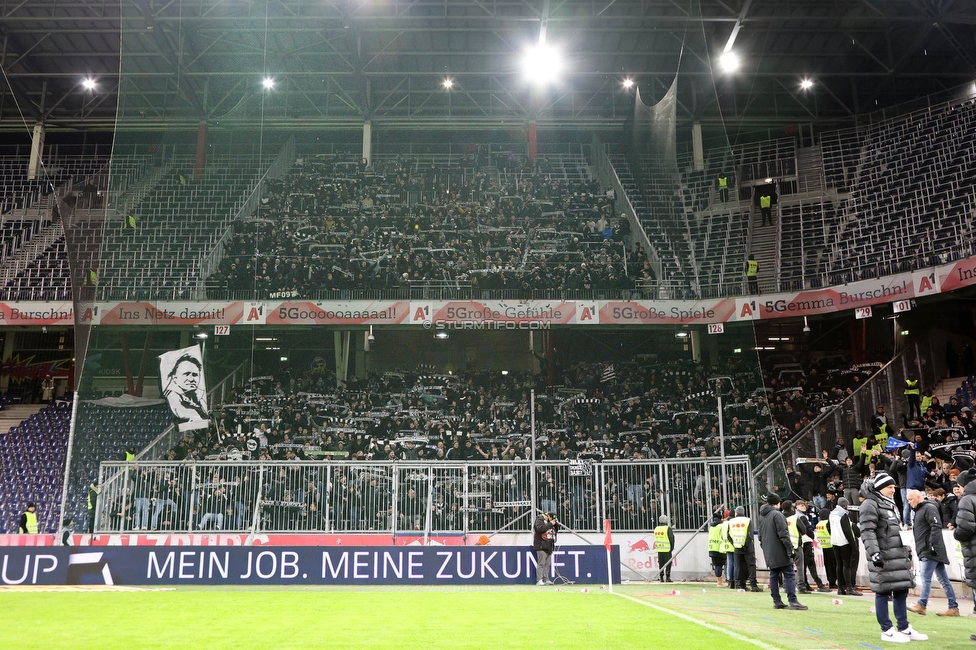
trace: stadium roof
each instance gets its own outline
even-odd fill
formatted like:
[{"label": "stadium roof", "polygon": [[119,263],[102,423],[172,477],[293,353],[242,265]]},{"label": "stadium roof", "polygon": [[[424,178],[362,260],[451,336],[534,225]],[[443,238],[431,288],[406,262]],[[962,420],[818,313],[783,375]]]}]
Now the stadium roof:
[{"label": "stadium roof", "polygon": [[[195,126],[203,121],[228,125],[259,124],[273,128],[357,128],[367,119],[390,128],[497,127],[528,122],[582,128],[622,125],[632,113],[633,94],[621,82],[633,78],[645,99],[662,96],[680,64],[678,120],[682,123],[773,125],[852,122],[855,116],[970,84],[976,79],[976,11],[968,0],[287,0],[0,0],[0,61],[6,77],[0,95],[0,128],[16,131],[43,119],[50,129],[112,129],[118,116],[123,126],[147,130]],[[566,58],[565,75],[545,89],[532,86],[519,69],[519,58],[542,39]],[[737,73],[723,73],[716,61],[730,41],[742,64]],[[261,87],[266,76],[275,80],[271,91]],[[94,91],[82,87],[86,77],[96,82]],[[814,82],[808,90],[799,89],[802,78]]]}]

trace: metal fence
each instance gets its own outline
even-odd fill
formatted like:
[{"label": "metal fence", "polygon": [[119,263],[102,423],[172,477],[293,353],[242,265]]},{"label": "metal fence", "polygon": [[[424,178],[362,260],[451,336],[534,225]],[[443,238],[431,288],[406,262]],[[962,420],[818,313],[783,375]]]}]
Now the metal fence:
[{"label": "metal fence", "polygon": [[367,531],[398,534],[529,532],[533,522],[533,507],[554,512],[567,529],[582,532],[602,531],[605,517],[616,531],[653,530],[662,514],[669,516],[675,530],[696,530],[709,519],[712,510],[723,506],[754,505],[756,495],[748,457],[727,457],[724,469],[717,458],[672,459],[656,461],[570,461],[538,463],[520,462],[421,463],[281,462],[102,462],[100,469],[100,490],[95,515],[95,532],[110,533],[149,530],[167,531],[300,532]]}]

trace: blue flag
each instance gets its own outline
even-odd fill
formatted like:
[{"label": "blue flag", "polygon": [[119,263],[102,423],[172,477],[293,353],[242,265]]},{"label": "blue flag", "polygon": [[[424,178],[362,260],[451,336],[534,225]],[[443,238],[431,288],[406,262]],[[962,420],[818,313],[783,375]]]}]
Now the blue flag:
[{"label": "blue flag", "polygon": [[889,437],[887,442],[886,449],[887,451],[891,451],[895,449],[908,446],[909,442],[898,439],[893,437]]}]

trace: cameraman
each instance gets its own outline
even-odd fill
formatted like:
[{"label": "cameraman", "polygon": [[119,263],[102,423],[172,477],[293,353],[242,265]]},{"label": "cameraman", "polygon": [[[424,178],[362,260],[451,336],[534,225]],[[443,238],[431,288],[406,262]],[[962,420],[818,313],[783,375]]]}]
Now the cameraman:
[{"label": "cameraman", "polygon": [[534,522],[534,540],[533,547],[537,555],[537,586],[552,585],[553,583],[549,578],[551,556],[553,552],[557,533],[559,525],[554,512],[546,512],[540,514]]}]

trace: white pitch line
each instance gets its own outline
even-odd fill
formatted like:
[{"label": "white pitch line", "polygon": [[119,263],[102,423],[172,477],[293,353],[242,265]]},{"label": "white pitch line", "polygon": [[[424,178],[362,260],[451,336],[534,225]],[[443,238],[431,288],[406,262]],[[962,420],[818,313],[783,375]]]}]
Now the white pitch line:
[{"label": "white pitch line", "polygon": [[614,594],[634,602],[680,618],[687,621],[701,626],[724,634],[741,641],[748,643],[765,650],[781,650],[781,648],[750,638],[730,630],[714,625],[679,612],[624,594],[615,591]]}]

